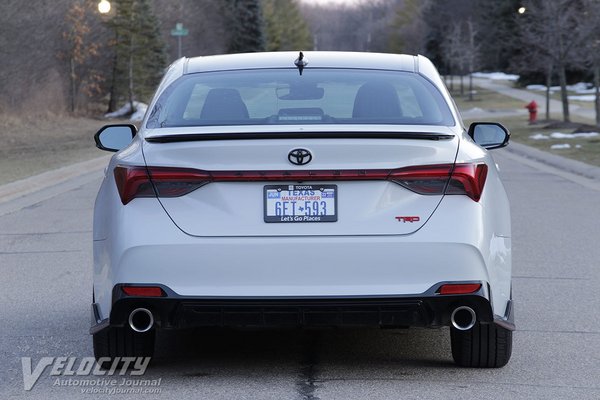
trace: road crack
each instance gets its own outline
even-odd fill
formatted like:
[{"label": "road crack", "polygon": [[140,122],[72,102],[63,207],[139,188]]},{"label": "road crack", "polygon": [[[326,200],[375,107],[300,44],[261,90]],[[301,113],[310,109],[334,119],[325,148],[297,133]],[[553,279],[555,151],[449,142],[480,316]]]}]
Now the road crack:
[{"label": "road crack", "polygon": [[318,387],[317,385],[318,365],[318,351],[319,349],[321,336],[319,332],[305,332],[302,337],[301,362],[300,374],[296,383],[296,388],[301,400],[319,400],[319,397],[315,393]]}]

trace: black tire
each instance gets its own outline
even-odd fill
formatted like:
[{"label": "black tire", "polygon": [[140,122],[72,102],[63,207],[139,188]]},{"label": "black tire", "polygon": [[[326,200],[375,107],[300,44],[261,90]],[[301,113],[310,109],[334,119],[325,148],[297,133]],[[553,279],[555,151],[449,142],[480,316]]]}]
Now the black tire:
[{"label": "black tire", "polygon": [[107,328],[93,335],[93,341],[94,357],[98,360],[103,357],[109,357],[111,360],[117,357],[152,357],[154,353],[155,333],[154,329],[143,333],[134,332],[130,327],[124,327],[122,328]]},{"label": "black tire", "polygon": [[511,356],[512,350],[512,331],[499,326],[495,324],[484,324],[476,323],[472,329],[465,331],[460,331],[451,326],[451,343],[453,359],[457,365],[465,367],[484,368],[497,368],[505,366],[508,362]]}]

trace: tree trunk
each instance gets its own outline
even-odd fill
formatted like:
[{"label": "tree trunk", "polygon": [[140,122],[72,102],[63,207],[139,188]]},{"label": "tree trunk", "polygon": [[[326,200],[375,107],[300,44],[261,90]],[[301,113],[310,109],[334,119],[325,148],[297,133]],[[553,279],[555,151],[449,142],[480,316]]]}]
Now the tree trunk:
[{"label": "tree trunk", "polygon": [[594,75],[595,97],[595,118],[596,126],[600,126],[600,64],[596,63],[594,67]]},{"label": "tree trunk", "polygon": [[134,94],[133,73],[133,57],[131,53],[130,52],[129,61],[129,68],[128,78],[129,82],[128,89],[128,94],[131,112],[132,114],[135,110],[134,109]]},{"label": "tree trunk", "polygon": [[118,77],[117,68],[117,62],[118,58],[115,49],[115,54],[113,58],[112,77],[111,81],[110,94],[107,112],[109,113],[115,111],[117,106],[118,97],[117,90],[117,75]]},{"label": "tree trunk", "polygon": [[134,105],[134,93],[133,70],[133,57],[134,39],[133,34],[130,34],[130,49],[129,53],[128,72],[128,91],[131,114],[135,112]]},{"label": "tree trunk", "polygon": [[561,97],[563,112],[563,122],[570,122],[569,107],[566,85],[567,86],[565,66],[562,64],[558,66],[559,79],[561,88]]},{"label": "tree trunk", "polygon": [[470,72],[469,75],[469,101],[473,101],[474,97],[473,96],[473,81],[472,72]]},{"label": "tree trunk", "polygon": [[[128,91],[130,107],[130,110],[132,114],[135,112],[134,105],[134,94],[133,69],[134,63],[133,59],[134,45],[134,31],[129,32],[130,38],[129,45],[129,51],[128,74]],[[132,3],[131,8],[130,23],[131,29],[133,29],[135,20],[134,17],[135,10],[134,9],[134,3]]]},{"label": "tree trunk", "polygon": [[453,92],[454,90],[454,81],[452,73],[449,74],[450,80],[450,91]]},{"label": "tree trunk", "polygon": [[552,66],[549,66],[546,72],[546,121],[550,121],[550,89],[552,81]]},{"label": "tree trunk", "polygon": [[75,65],[75,61],[73,57],[71,57],[70,60],[70,79],[71,93],[70,104],[71,112],[73,113],[75,112],[76,98],[76,80]]}]

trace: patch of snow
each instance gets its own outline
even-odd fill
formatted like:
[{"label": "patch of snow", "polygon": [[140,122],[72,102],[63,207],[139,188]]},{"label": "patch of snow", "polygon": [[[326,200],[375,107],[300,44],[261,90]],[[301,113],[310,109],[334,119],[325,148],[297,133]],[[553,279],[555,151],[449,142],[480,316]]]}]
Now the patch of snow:
[{"label": "patch of snow", "polygon": [[138,102],[134,105],[136,105],[136,111],[130,116],[130,120],[133,121],[142,121],[144,117],[148,107],[148,105],[144,103]]},{"label": "patch of snow", "polygon": [[578,94],[595,94],[595,89],[596,88],[592,87],[588,89],[576,90],[577,95]]},{"label": "patch of snow", "polygon": [[582,145],[578,144],[575,146],[575,147],[579,149],[580,148],[582,148]]},{"label": "patch of snow", "polygon": [[132,114],[131,105],[129,102],[122,106],[122,107],[115,111],[104,115],[105,118],[117,118],[124,117],[131,114],[130,119],[132,121],[141,121],[143,118],[148,106],[147,104],[140,102],[134,101],[133,104],[135,110]]},{"label": "patch of snow", "polygon": [[471,75],[476,78],[481,78],[493,80],[498,80],[515,81],[519,79],[519,75],[509,74],[508,74],[501,72],[491,72],[487,73],[481,72],[476,72]]},{"label": "patch of snow", "polygon": [[576,91],[574,92],[580,93],[580,91],[585,91],[593,87],[593,85],[589,83],[583,82],[579,82],[573,85],[569,85],[567,86],[567,90],[572,91]]},{"label": "patch of snow", "polygon": [[550,135],[551,138],[556,139],[563,139],[584,138],[588,138],[600,136],[599,132],[589,132],[571,133],[567,133],[555,132]]},{"label": "patch of snow", "polygon": [[570,100],[574,100],[587,102],[591,102],[595,101],[595,95],[591,94],[585,94],[583,95],[572,95],[568,96],[569,101]]},{"label": "patch of snow", "polygon": [[567,149],[571,148],[571,145],[569,144],[555,144],[551,146],[551,149],[555,149],[553,150],[560,149]]},{"label": "patch of snow", "polygon": [[533,84],[531,85],[527,85],[526,88],[527,90],[542,91],[546,91],[546,87],[547,88],[545,85]]},{"label": "patch of snow", "polygon": [[[580,82],[573,85],[567,85],[567,90],[574,92],[580,95],[589,94],[594,94],[595,90],[592,84],[584,82]],[[546,91],[547,87],[541,84],[534,84],[528,85],[526,87],[527,90],[540,91]],[[555,93],[560,91],[560,86],[551,86],[550,89],[551,94]],[[588,101],[587,99],[582,101]]]},{"label": "patch of snow", "polygon": [[599,132],[590,132],[570,133],[554,132],[549,135],[546,135],[542,133],[538,133],[530,136],[529,137],[534,140],[562,139],[586,138],[590,138],[600,136]]},{"label": "patch of snow", "polygon": [[534,140],[547,140],[551,138],[547,135],[540,133],[532,135],[529,137]]}]

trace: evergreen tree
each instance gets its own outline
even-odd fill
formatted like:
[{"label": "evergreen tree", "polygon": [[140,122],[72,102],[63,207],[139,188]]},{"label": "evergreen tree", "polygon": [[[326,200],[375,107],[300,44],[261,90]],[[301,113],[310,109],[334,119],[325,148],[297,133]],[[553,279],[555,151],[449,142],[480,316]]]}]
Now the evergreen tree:
[{"label": "evergreen tree", "polygon": [[263,7],[266,35],[266,50],[271,51],[298,50],[310,50],[313,46],[313,42],[309,27],[299,10],[295,0],[263,0]]},{"label": "evergreen tree", "polygon": [[113,81],[109,110],[113,110],[118,102],[127,99],[133,112],[135,99],[147,101],[154,91],[162,76],[166,65],[166,57],[165,46],[160,33],[158,20],[152,11],[148,0],[119,0],[116,4],[116,16],[109,22],[115,33]]},{"label": "evergreen tree", "polygon": [[227,0],[227,11],[231,33],[228,49],[229,53],[256,52],[265,50],[264,22],[263,17],[261,0]]},{"label": "evergreen tree", "polygon": [[521,0],[480,0],[476,4],[479,17],[478,26],[482,28],[479,30],[478,39],[482,45],[480,50],[481,54],[481,67],[485,70],[507,70],[510,66],[510,61],[523,51],[522,46],[518,39],[517,12],[518,8],[524,4]]}]

